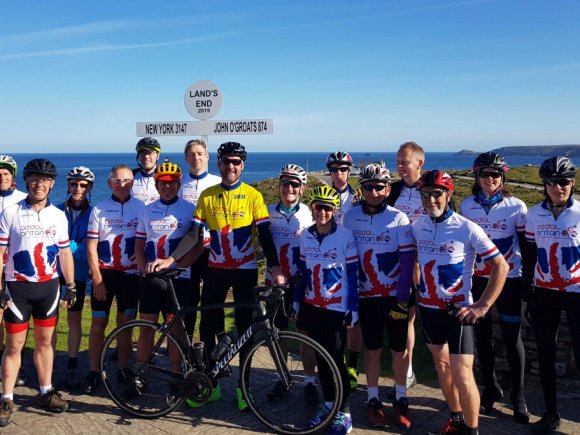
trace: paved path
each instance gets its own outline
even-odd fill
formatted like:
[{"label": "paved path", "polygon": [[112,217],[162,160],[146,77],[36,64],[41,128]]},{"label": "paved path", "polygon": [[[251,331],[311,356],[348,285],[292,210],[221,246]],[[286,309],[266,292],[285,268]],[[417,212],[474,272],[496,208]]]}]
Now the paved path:
[{"label": "paved path", "polygon": [[[191,433],[227,435],[231,434],[268,433],[266,427],[251,413],[241,413],[235,408],[234,389],[238,379],[233,378],[222,380],[223,399],[219,401],[196,411],[185,406],[166,417],[154,420],[135,419],[120,411],[106,395],[101,386],[96,396],[89,396],[73,391],[63,391],[64,397],[70,400],[70,411],[62,414],[51,414],[37,407],[36,397],[38,385],[31,361],[31,354],[26,354],[25,367],[30,376],[26,387],[17,388],[15,400],[17,408],[10,425],[0,430],[0,434],[61,434],[65,435],[80,434],[172,434]],[[409,391],[413,424],[409,434],[422,434],[441,426],[449,414],[440,391],[435,384],[420,384]],[[530,432],[526,426],[518,425],[512,420],[510,407],[502,403],[492,416],[482,417],[480,425],[482,434],[517,434]],[[386,407],[389,424],[384,430],[371,429],[366,426],[366,392],[363,384],[352,397],[352,408],[355,434],[400,433],[392,425],[392,412],[390,406]],[[580,393],[563,393],[560,402],[563,421],[560,434],[580,434]],[[534,422],[543,411],[542,398],[538,387],[530,386],[527,391],[528,403]],[[66,370],[66,355],[61,353],[57,357],[55,385],[59,385]],[[381,396],[385,401],[386,387],[392,385],[392,379],[381,378]],[[359,376],[359,383],[364,384],[365,376]],[[82,353],[81,361],[86,360],[86,353]]]}]

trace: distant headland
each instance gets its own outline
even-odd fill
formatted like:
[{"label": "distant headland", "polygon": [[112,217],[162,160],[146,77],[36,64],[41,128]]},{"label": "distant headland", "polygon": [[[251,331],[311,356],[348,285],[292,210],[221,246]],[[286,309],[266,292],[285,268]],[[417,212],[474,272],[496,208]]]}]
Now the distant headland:
[{"label": "distant headland", "polygon": [[[580,145],[533,145],[531,146],[508,146],[494,149],[490,151],[506,156],[534,156],[549,157],[557,155],[572,157],[580,157]],[[454,154],[457,155],[461,155],[466,156],[479,154],[480,152],[469,150],[462,150]]]}]

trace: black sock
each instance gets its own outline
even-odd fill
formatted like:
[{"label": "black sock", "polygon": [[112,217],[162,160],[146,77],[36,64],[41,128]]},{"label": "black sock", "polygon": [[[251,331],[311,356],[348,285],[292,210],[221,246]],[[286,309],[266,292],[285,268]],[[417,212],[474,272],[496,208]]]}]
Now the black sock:
[{"label": "black sock", "polygon": [[76,369],[77,367],[78,358],[76,357],[70,357],[68,358],[67,369]]},{"label": "black sock", "polygon": [[476,428],[471,428],[466,426],[465,434],[468,435],[477,435],[479,434],[477,426]]},{"label": "black sock", "polygon": [[347,362],[348,367],[357,369],[358,364],[359,352],[358,352],[350,350],[349,351],[348,364]]},{"label": "black sock", "polygon": [[454,424],[460,424],[464,422],[464,418],[462,412],[451,412],[451,418]]}]

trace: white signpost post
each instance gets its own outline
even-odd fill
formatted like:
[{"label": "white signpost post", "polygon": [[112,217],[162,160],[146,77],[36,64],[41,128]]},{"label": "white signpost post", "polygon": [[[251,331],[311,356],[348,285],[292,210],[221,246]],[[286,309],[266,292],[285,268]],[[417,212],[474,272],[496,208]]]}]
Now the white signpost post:
[{"label": "white signpost post", "polygon": [[207,142],[207,135],[238,135],[273,134],[273,119],[209,120],[220,111],[223,101],[223,94],[216,84],[208,80],[199,80],[190,85],[185,93],[184,104],[188,113],[199,121],[173,121],[151,122],[136,122],[136,132],[138,137],[155,136],[201,136]]}]

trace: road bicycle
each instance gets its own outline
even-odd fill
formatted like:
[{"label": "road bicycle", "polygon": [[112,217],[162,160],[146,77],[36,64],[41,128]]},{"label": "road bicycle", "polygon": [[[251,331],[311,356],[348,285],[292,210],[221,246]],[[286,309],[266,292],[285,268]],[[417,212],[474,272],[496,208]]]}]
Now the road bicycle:
[{"label": "road bicycle", "polygon": [[[219,378],[231,374],[230,363],[245,344],[248,349],[240,364],[241,389],[250,409],[265,425],[278,432],[290,434],[306,434],[315,432],[330,424],[337,412],[343,387],[338,368],[328,353],[319,343],[300,333],[277,329],[273,320],[277,313],[285,316],[284,292],[289,286],[255,287],[255,302],[214,304],[201,307],[180,306],[172,281],[180,273],[181,269],[168,269],[149,275],[162,290],[159,297],[170,297],[176,308],[174,315],[169,315],[163,323],[140,320],[133,320],[116,327],[106,339],[101,356],[101,375],[107,393],[120,408],[134,416],[142,418],[157,418],[169,414],[181,405],[185,399],[207,403]],[[174,325],[181,325],[181,331],[185,331],[183,318],[186,313],[223,308],[253,308],[255,322],[232,344],[225,334],[210,356],[205,353],[203,343],[193,343],[187,335],[172,332]],[[317,365],[325,364],[330,368],[331,378],[325,385],[316,384],[317,394],[323,404],[323,390],[331,397],[337,398],[327,416],[313,428],[310,421],[320,412],[316,404],[306,405],[304,394],[304,379],[306,375],[300,354],[308,350],[315,355]],[[285,394],[272,396],[273,387],[280,381],[284,385]],[[149,337],[148,346],[140,342],[141,333]],[[118,347],[117,343],[126,343]]]}]

